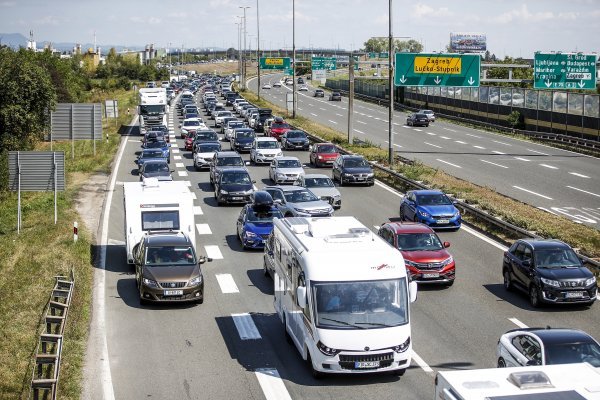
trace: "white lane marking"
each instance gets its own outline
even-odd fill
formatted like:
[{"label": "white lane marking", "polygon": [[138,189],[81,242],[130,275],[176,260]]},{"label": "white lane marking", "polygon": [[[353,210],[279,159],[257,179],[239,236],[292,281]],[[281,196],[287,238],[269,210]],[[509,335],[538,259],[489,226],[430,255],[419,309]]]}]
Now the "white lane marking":
[{"label": "white lane marking", "polygon": [[140,143],[142,141],[139,139],[129,139],[128,142],[136,143]]},{"label": "white lane marking", "polygon": [[378,117],[374,117],[375,120],[380,120],[378,121],[382,120]]},{"label": "white lane marking", "polygon": [[231,274],[215,274],[216,278],[223,294],[235,293],[239,293],[239,290]]},{"label": "white lane marking", "polygon": [[481,138],[480,136],[468,133],[465,134],[465,135],[476,138]]},{"label": "white lane marking", "polygon": [[361,134],[365,134],[365,133],[357,129],[355,129],[353,130]]},{"label": "white lane marking", "polygon": [[327,120],[330,122],[334,124],[337,124],[337,122],[332,120]]},{"label": "white lane marking", "polygon": [[477,231],[476,231],[469,227],[462,224],[461,229],[484,241],[489,244],[505,252],[508,248],[505,246],[484,235]]},{"label": "white lane marking", "polygon": [[322,107],[319,107],[320,110],[325,111],[326,111],[326,109]]},{"label": "white lane marking", "polygon": [[493,140],[493,142],[504,145],[508,146],[512,146],[511,144],[499,141]]},{"label": "white lane marking", "polygon": [[431,132],[427,132],[425,133],[432,136],[436,136],[436,133]]},{"label": "white lane marking", "polygon": [[334,115],[338,116],[343,117],[344,115],[337,113]]},{"label": "white lane marking", "polygon": [[173,154],[177,154],[180,153],[180,150],[177,148],[175,148],[171,150]]},{"label": "white lane marking", "polygon": [[466,142],[458,140],[457,140],[454,142],[461,144],[468,144]]},{"label": "white lane marking", "polygon": [[521,157],[515,157],[515,159],[527,162],[531,161],[531,160]]},{"label": "white lane marking", "polygon": [[188,176],[188,175],[187,171],[177,171],[178,175],[179,176],[181,177]]},{"label": "white lane marking", "polygon": [[193,192],[192,191],[191,196],[195,201],[197,198],[197,197],[195,193]]},{"label": "white lane marking", "polygon": [[513,185],[513,188],[515,188],[529,193],[549,200],[553,200],[553,198],[546,196],[542,194],[537,193],[527,189],[523,188],[522,187]]},{"label": "white lane marking", "polygon": [[475,145],[472,147],[485,150],[486,148],[482,146]]},{"label": "white lane marking", "polygon": [[412,357],[415,362],[423,369],[423,371],[429,374],[433,374],[433,370],[413,349],[412,353]]},{"label": "white lane marking", "polygon": [[304,110],[303,109],[299,107],[297,109],[300,111]]},{"label": "white lane marking", "polygon": [[583,178],[587,178],[589,179],[590,177],[579,173],[573,172],[569,172],[569,174]]},{"label": "white lane marking", "polygon": [[366,125],[368,123],[361,121],[358,120],[355,122]]},{"label": "white lane marking", "polygon": [[510,167],[506,166],[489,161],[483,160],[479,160],[481,161],[485,163],[486,163],[499,167],[507,169]]},{"label": "white lane marking", "polygon": [[314,107],[314,105],[310,103],[308,103],[309,106]]},{"label": "white lane marking", "polygon": [[421,132],[423,131],[420,129],[414,128],[414,131]]},{"label": "white lane marking", "polygon": [[262,368],[256,370],[255,374],[260,385],[264,395],[267,400],[292,400],[277,370],[272,368]]},{"label": "white lane marking", "polygon": [[494,150],[491,152],[497,154],[502,155],[506,155],[506,153],[499,151]]},{"label": "white lane marking", "polygon": [[212,232],[209,225],[207,224],[196,224],[196,228],[199,235],[208,235],[212,234]]},{"label": "white lane marking", "polygon": [[178,148],[179,147],[177,143],[172,143],[171,146],[173,148]]},{"label": "white lane marking", "polygon": [[392,144],[395,146],[400,148],[403,146],[396,144]]},{"label": "white lane marking", "polygon": [[107,245],[119,246],[125,246],[126,242],[124,241],[113,239],[108,239]]},{"label": "white lane marking", "polygon": [[223,259],[223,256],[218,246],[216,245],[208,245],[204,246],[207,257],[214,259],[212,260]]},{"label": "white lane marking", "polygon": [[528,326],[516,318],[509,318],[507,319],[516,325],[520,328],[524,329],[528,328]]},{"label": "white lane marking", "polygon": [[376,231],[378,232],[380,228],[380,226],[375,225],[373,226],[375,230]]},{"label": "white lane marking", "polygon": [[445,140],[449,140],[452,138],[444,136],[441,136],[439,137]]},{"label": "white lane marking", "polygon": [[444,127],[443,129],[449,131],[454,132],[458,132],[456,130]]},{"label": "white lane marking", "polygon": [[191,181],[183,181],[184,184],[189,188],[192,186]]},{"label": "white lane marking", "polygon": [[438,161],[449,165],[457,168],[463,168],[460,166],[440,159],[435,159]]},{"label": "white lane marking", "polygon": [[194,214],[195,215],[203,215],[203,211],[201,207],[199,206],[193,206]]},{"label": "white lane marking", "polygon": [[183,157],[179,155],[175,155],[177,156],[174,156],[174,160],[181,160],[182,158]]},{"label": "white lane marking", "polygon": [[176,165],[175,163],[176,167],[181,168],[185,168],[184,163],[176,163]]},{"label": "white lane marking", "polygon": [[316,116],[318,115],[314,113],[310,113],[311,115]]},{"label": "white lane marking", "polygon": [[528,151],[542,155],[548,156],[549,154],[538,151],[531,149],[527,148]]},{"label": "white lane marking", "polygon": [[398,126],[402,125],[401,124],[394,122],[393,121],[393,125]]},{"label": "white lane marking", "polygon": [[434,147],[439,148],[441,149],[442,147],[428,142],[424,142],[424,144]]},{"label": "white lane marking", "polygon": [[582,192],[588,194],[598,197],[600,197],[600,194],[598,194],[591,192],[578,188],[567,185],[566,187],[567,187],[574,190]]},{"label": "white lane marking", "polygon": [[249,313],[241,313],[237,314],[230,314],[238,331],[241,340],[250,340],[261,339],[261,336],[252,318]]},{"label": "white lane marking", "polygon": [[394,189],[384,184],[377,180],[375,180],[375,184],[393,194],[399,197],[403,197],[404,196]]},{"label": "white lane marking", "polygon": [[552,214],[555,215],[559,215],[555,213],[552,210],[542,207],[536,207],[542,210]]},{"label": "white lane marking", "polygon": [[176,139],[176,136],[174,134],[170,134],[169,137],[171,139]]},{"label": "white lane marking", "polygon": [[402,125],[403,128],[407,129],[411,129],[411,127],[406,125]]},{"label": "white lane marking", "polygon": [[560,168],[551,165],[545,164],[539,164],[540,166],[551,169],[556,170]]}]

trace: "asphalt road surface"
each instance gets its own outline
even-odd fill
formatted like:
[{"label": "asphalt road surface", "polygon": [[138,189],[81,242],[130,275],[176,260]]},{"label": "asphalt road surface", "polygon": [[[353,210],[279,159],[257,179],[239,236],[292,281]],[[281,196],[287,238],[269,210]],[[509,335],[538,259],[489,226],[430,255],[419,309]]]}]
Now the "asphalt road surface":
[{"label": "asphalt road surface", "polygon": [[[207,173],[194,171],[190,152],[184,151],[176,115],[170,119],[174,180],[185,180],[196,197],[197,250],[215,259],[203,265],[206,299],[202,305],[164,305],[140,306],[132,268],[126,264],[124,242],[123,182],[138,180],[134,160],[140,148],[140,136],[125,137],[123,156],[115,165],[116,181],[108,216],[107,246],[104,297],[106,343],[105,372],[113,383],[104,385],[105,395],[119,399],[340,399],[433,399],[435,372],[439,370],[496,367],[495,347],[500,334],[519,326],[547,326],[580,328],[600,339],[600,306],[530,309],[525,295],[507,292],[503,289],[501,271],[502,246],[465,226],[457,232],[439,233],[442,240],[451,242],[450,251],[456,260],[457,278],[453,287],[420,287],[418,299],[411,307],[412,338],[415,352],[411,367],[403,377],[384,375],[334,376],[316,381],[296,350],[286,342],[282,325],[276,316],[273,305],[273,281],[263,275],[261,252],[242,250],[235,234],[235,223],[240,206],[217,207]],[[380,224],[397,215],[400,194],[378,182],[372,187],[340,187],[344,205],[335,215],[353,215],[375,232]],[[259,189],[269,184],[267,166],[249,166],[250,173]],[[418,134],[426,134],[429,130],[445,135],[444,124],[437,125]],[[305,164],[308,160],[306,152],[285,152],[299,157]],[[299,108],[309,110],[309,101],[303,98]],[[340,111],[324,102],[323,109]],[[330,174],[329,169],[305,170]],[[411,132],[400,127],[401,138]],[[582,174],[592,175],[592,170],[581,169]],[[485,138],[506,139],[485,134]]]},{"label": "asphalt road surface", "polygon": [[[440,169],[452,175],[480,185],[489,187],[505,195],[581,223],[600,229],[600,159],[568,151],[440,121],[433,122],[427,127],[411,127],[406,125],[406,113],[398,111],[394,113],[392,147],[397,154],[410,159],[417,159],[432,167]],[[313,97],[314,88],[310,87],[309,92],[298,92],[297,114],[348,134],[348,99],[344,96],[341,102],[328,100],[328,92],[323,99]],[[388,108],[355,99],[353,121],[354,137],[363,140],[367,139],[385,149],[389,148],[388,135]],[[261,95],[273,103],[285,107],[285,94],[291,92],[291,86],[261,90]],[[272,83],[281,79],[282,74],[272,74],[261,77],[261,86],[266,82]],[[257,78],[249,80],[249,89],[257,91]]]}]

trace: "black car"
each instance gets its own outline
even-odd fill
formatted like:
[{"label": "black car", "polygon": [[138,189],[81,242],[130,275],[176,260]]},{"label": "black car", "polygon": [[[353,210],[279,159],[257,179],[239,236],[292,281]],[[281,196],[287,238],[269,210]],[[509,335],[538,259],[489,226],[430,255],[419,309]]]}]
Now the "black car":
[{"label": "black car", "polygon": [[543,303],[593,304],[597,294],[597,280],[590,270],[583,265],[580,259],[570,246],[560,240],[522,239],[516,241],[504,254],[502,271],[505,289],[509,291],[514,288],[528,293],[531,307],[538,307]]},{"label": "black car", "polygon": [[249,152],[251,150],[253,141],[257,137],[253,129],[247,128],[239,128],[234,130],[234,134],[230,142],[231,150],[241,152],[245,151]]},{"label": "black car", "polygon": [[215,181],[215,191],[214,195],[218,205],[233,203],[248,203],[252,201],[254,191],[253,182],[248,172],[245,168],[229,168],[222,171],[218,178]]},{"label": "black car", "polygon": [[428,127],[429,125],[429,118],[426,114],[418,113],[414,113],[407,116],[406,125],[411,126],[421,126]]},{"label": "black car", "polygon": [[316,89],[314,92],[313,97],[324,97],[324,90],[320,89]]},{"label": "black car", "polygon": [[282,148],[287,150],[290,149],[294,149],[309,150],[309,140],[307,135],[305,131],[299,130],[290,130],[281,135],[281,140]]},{"label": "black car", "polygon": [[155,178],[161,181],[172,181],[171,171],[168,164],[165,160],[153,160],[145,162],[139,167],[140,181],[142,181],[147,178]]},{"label": "black car", "polygon": [[364,157],[355,155],[339,155],[334,162],[332,173],[332,179],[335,183],[336,179],[340,182],[340,186],[344,186],[345,184],[354,183],[366,184],[370,186],[374,185],[374,173],[371,166]]},{"label": "black car", "polygon": [[340,92],[335,91],[330,94],[329,99],[331,101],[341,101],[342,97]]}]

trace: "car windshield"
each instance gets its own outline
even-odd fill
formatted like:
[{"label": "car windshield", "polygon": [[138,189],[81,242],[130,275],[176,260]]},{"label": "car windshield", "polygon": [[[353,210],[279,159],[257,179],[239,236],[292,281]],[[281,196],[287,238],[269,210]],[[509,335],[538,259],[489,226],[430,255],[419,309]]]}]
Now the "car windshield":
[{"label": "car windshield", "polygon": [[589,341],[590,342],[567,343],[553,344],[545,345],[545,364],[563,364],[589,362],[593,367],[600,367],[600,346],[596,343]]},{"label": "car windshield", "polygon": [[344,167],[349,168],[363,167],[367,167],[369,166],[368,162],[364,159],[360,158],[348,158],[350,159],[346,159],[344,163]]},{"label": "car windshield", "polygon": [[298,203],[305,202],[318,201],[319,199],[311,192],[307,190],[297,190],[284,193],[285,198],[287,202]]},{"label": "car windshield", "polygon": [[309,188],[328,187],[334,187],[334,184],[330,178],[326,177],[316,177],[314,178],[305,178],[304,183],[305,181],[305,187]]},{"label": "car windshield", "polygon": [[249,173],[241,172],[230,173],[226,173],[222,175],[221,182],[223,184],[250,184],[251,180],[248,174]]},{"label": "car windshield", "polygon": [[230,122],[229,125],[230,128],[243,127],[244,125],[244,123],[240,121],[235,121],[237,122]]},{"label": "car windshield", "polygon": [[278,209],[264,210],[256,210],[250,207],[247,212],[247,220],[250,222],[269,222],[273,220],[273,218],[283,218],[283,216]]},{"label": "car windshield", "polygon": [[434,113],[434,112],[430,110],[423,110],[418,113],[429,115],[435,114]]},{"label": "car windshield", "polygon": [[548,249],[538,250],[534,252],[536,266],[546,268],[563,268],[576,266],[578,267],[581,265],[579,259],[573,250],[569,249],[553,248],[555,249]]},{"label": "car windshield", "polygon": [[337,151],[335,146],[331,145],[323,145],[317,147],[317,152],[320,153],[336,153]]},{"label": "car windshield", "polygon": [[427,206],[436,205],[451,205],[452,203],[446,195],[442,194],[425,194],[421,195],[417,195],[416,198],[419,205]]},{"label": "car windshield", "polygon": [[300,131],[288,131],[286,134],[288,138],[306,138],[306,134],[304,132]]},{"label": "car windshield", "polygon": [[312,299],[316,316],[315,320],[318,328],[327,329],[373,329],[400,326],[408,323],[408,298],[405,278],[374,281],[330,282],[312,282]]},{"label": "car windshield", "polygon": [[185,116],[186,120],[188,118],[197,118],[199,115],[195,113],[187,113]]},{"label": "car windshield", "polygon": [[200,144],[198,148],[198,152],[202,153],[206,153],[218,151],[220,150],[220,144],[216,143],[208,143],[204,144]]},{"label": "car windshield", "polygon": [[248,131],[239,131],[237,132],[236,133],[236,138],[254,138],[255,136],[254,132]]},{"label": "car windshield", "polygon": [[280,160],[278,163],[278,168],[300,168],[301,166],[299,160]]},{"label": "car windshield", "polygon": [[168,163],[146,163],[144,166],[144,172],[149,173],[169,172],[169,168],[167,164]]},{"label": "car windshield", "polygon": [[167,147],[167,143],[163,141],[155,141],[151,142],[148,142],[146,145],[147,148],[160,148]]},{"label": "car windshield", "polygon": [[153,150],[149,151],[143,151],[142,154],[142,158],[162,158],[163,156],[163,154],[161,150]]},{"label": "car windshield", "polygon": [[217,158],[217,166],[244,166],[244,163],[242,158],[238,156],[235,156],[231,157],[221,157]]},{"label": "car windshield", "polygon": [[140,106],[140,112],[142,115],[159,113],[164,111],[165,106],[163,105],[144,105]]},{"label": "car windshield", "polygon": [[282,129],[289,128],[289,125],[286,123],[273,123],[271,126],[272,129]]},{"label": "car windshield", "polygon": [[415,118],[426,118],[428,117],[424,114],[415,114]]},{"label": "car windshield", "polygon": [[209,131],[207,132],[197,132],[196,135],[196,140],[212,140],[216,141],[218,140],[218,136],[215,132]]},{"label": "car windshield", "polygon": [[257,148],[262,149],[277,149],[278,147],[278,142],[274,141],[261,141],[257,142]]},{"label": "car windshield", "polygon": [[182,265],[192,265],[196,264],[196,261],[193,249],[189,246],[162,246],[160,247],[148,247],[146,250],[145,264],[149,266],[157,267],[162,267]]},{"label": "car windshield", "polygon": [[200,124],[198,120],[193,120],[189,121],[184,121],[184,127],[199,126]]},{"label": "car windshield", "polygon": [[411,233],[407,234],[401,234],[397,235],[398,249],[400,250],[409,251],[426,250],[434,251],[443,249],[443,246],[438,237],[433,233]]}]

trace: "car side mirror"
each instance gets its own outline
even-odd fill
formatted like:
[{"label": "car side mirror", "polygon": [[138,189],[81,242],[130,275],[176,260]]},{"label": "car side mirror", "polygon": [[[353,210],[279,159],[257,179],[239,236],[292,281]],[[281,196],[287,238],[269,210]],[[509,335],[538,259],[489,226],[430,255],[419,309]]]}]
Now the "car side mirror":
[{"label": "car side mirror", "polygon": [[[246,160],[245,165],[250,165],[251,164],[248,160],[247,162]],[[254,181],[253,182],[254,184]]]},{"label": "car side mirror", "polygon": [[443,243],[444,248],[446,248],[450,247],[450,242],[446,242],[448,241],[444,242]]},{"label": "car side mirror", "polygon": [[208,257],[202,256],[200,258],[199,256],[198,264],[202,264],[206,262],[212,262],[213,260],[213,259]]},{"label": "car side mirror", "polygon": [[528,268],[532,266],[531,260],[524,260],[522,263],[522,264],[524,267],[528,267]]},{"label": "car side mirror", "polygon": [[181,128],[182,124],[179,124],[178,127]]},{"label": "car side mirror", "polygon": [[276,204],[282,204],[282,200],[280,199],[275,199],[274,202]]},{"label": "car side mirror", "polygon": [[410,302],[412,303],[416,301],[417,299],[418,286],[416,281],[411,281],[409,284],[409,288]]},{"label": "car side mirror", "polygon": [[255,182],[256,184],[256,180],[252,180],[253,185]]},{"label": "car side mirror", "polygon": [[176,171],[174,170],[170,170],[170,173],[174,173]]},{"label": "car side mirror", "polygon": [[536,366],[541,365],[539,360],[528,360],[526,364],[526,366]]}]

